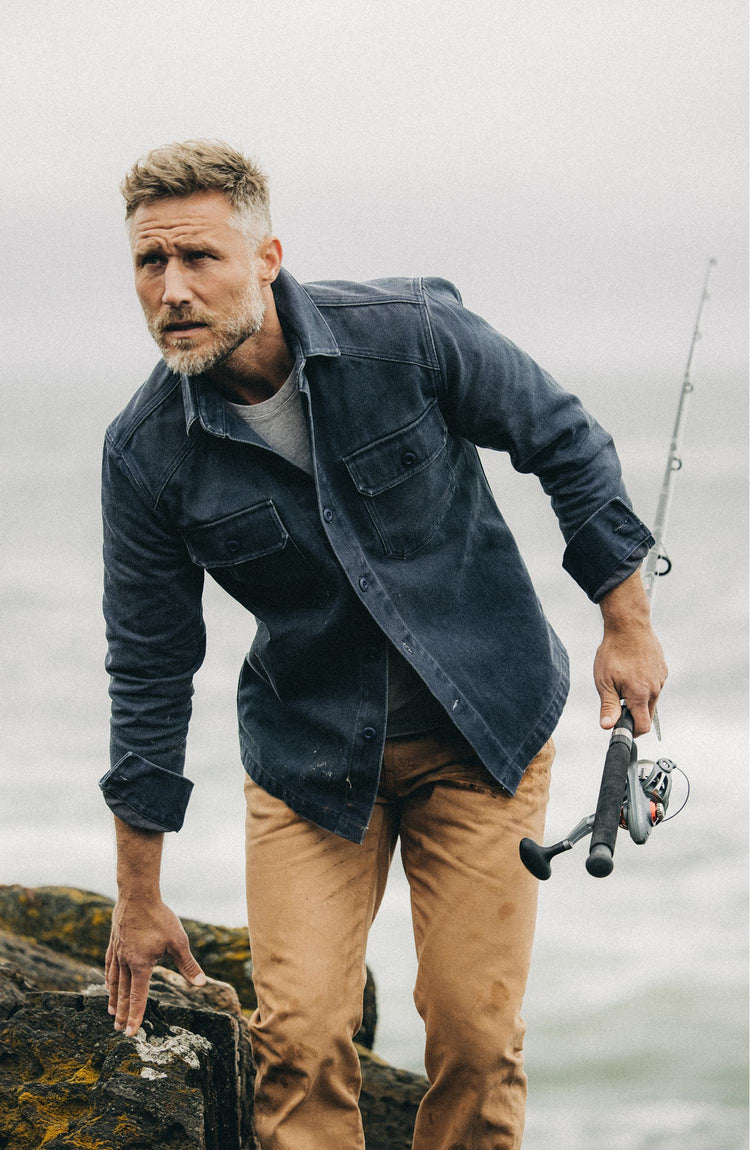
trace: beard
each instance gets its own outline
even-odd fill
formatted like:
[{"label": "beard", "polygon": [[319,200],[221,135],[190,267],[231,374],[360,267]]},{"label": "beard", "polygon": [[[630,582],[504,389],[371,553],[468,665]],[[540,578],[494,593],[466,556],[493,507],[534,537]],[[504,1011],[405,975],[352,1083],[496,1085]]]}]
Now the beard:
[{"label": "beard", "polygon": [[[189,308],[168,308],[154,317],[146,316],[148,330],[158,346],[169,369],[177,374],[196,375],[206,373],[224,361],[244,342],[260,331],[266,314],[266,307],[259,284],[251,278],[238,301],[226,312],[219,314]],[[200,346],[205,337],[182,339],[177,347],[169,339],[168,327],[177,323],[183,324],[188,322],[203,325],[213,338],[208,346]]]}]

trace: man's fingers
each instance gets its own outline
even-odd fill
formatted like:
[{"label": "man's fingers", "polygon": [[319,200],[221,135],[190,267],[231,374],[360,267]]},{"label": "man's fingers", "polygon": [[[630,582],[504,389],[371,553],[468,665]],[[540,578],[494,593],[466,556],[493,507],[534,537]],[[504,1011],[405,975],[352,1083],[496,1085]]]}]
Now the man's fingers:
[{"label": "man's fingers", "polygon": [[124,1029],[126,1036],[132,1036],[141,1025],[146,1009],[152,967],[143,967],[133,970],[125,963],[119,963],[115,956],[110,965],[109,1001],[108,1006],[109,1013],[114,1015],[114,1028],[119,1031]]},{"label": "man's fingers", "polygon": [[634,728],[633,732],[635,738],[648,733],[651,727],[651,715],[652,709],[647,701],[627,703],[633,719]]},{"label": "man's fingers", "polygon": [[[647,733],[651,728],[652,715],[656,702],[656,698],[648,699],[641,697],[633,697],[626,694],[622,697],[633,719],[634,729],[634,737],[638,737]],[[600,725],[604,730],[610,730],[616,726],[621,714],[621,698],[617,692],[604,689],[601,694]]]},{"label": "man's fingers", "polygon": [[144,970],[133,973],[130,987],[129,1008],[125,1033],[128,1037],[134,1035],[141,1025],[147,1004],[150,976],[151,970]]},{"label": "man's fingers", "polygon": [[129,967],[124,964],[119,964],[118,979],[116,986],[116,1008],[114,1026],[116,1030],[122,1030],[126,1024],[130,1007],[130,999],[132,979]]},{"label": "man's fingers", "polygon": [[107,966],[105,977],[105,983],[109,993],[108,1010],[111,1015],[116,1015],[118,995],[119,973],[119,964],[115,955],[110,955]]}]

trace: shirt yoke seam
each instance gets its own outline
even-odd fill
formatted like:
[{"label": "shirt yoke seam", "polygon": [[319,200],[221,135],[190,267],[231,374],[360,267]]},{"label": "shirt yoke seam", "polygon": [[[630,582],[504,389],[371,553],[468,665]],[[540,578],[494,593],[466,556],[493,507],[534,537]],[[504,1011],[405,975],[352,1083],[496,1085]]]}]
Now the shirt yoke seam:
[{"label": "shirt yoke seam", "polygon": [[352,347],[341,344],[340,348],[341,354],[350,358],[369,359],[386,363],[402,363],[425,368],[433,372],[439,372],[439,365],[426,359],[404,355],[388,354],[359,347]]},{"label": "shirt yoke seam", "polygon": [[321,298],[316,299],[315,284],[305,285],[307,292],[316,308],[322,311],[327,308],[387,306],[396,303],[402,303],[418,307],[420,303],[419,294],[419,280],[414,278],[407,281],[412,287],[414,294],[409,294],[404,290],[387,294],[383,293],[383,288],[375,281],[364,281],[364,286],[372,286],[382,294],[365,298],[362,294],[354,293],[346,294],[342,292],[338,298],[333,298],[321,292]]}]

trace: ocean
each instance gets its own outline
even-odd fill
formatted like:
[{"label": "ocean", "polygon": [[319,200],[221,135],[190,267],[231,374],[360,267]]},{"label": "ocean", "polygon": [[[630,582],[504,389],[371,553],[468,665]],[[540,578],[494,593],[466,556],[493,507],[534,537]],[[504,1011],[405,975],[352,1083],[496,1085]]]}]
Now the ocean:
[{"label": "ocean", "polygon": [[[642,758],[672,757],[691,779],[686,808],[638,847],[621,833],[610,878],[595,880],[585,872],[586,843],[553,860],[553,875],[541,888],[537,940],[525,1007],[529,1101],[525,1150],[741,1150],[747,1143],[747,526],[746,380],[738,375],[704,379],[691,400],[667,543],[674,570],[657,584],[653,616],[672,670],[661,703],[662,744],[652,734],[638,741]],[[0,882],[71,885],[115,895],[112,823],[95,784],[107,765],[107,699],[100,603],[98,476],[102,429],[130,392],[133,375],[116,366],[101,380],[40,380],[29,367],[10,370],[2,393],[8,429],[0,467],[5,543],[1,580],[4,650],[1,741]],[[209,653],[199,675],[186,774],[196,783],[184,830],[168,842],[164,870],[164,898],[182,915],[235,926],[243,922],[242,772],[237,751],[233,688],[254,622],[214,586],[206,594]],[[558,750],[546,842],[559,841],[595,804],[607,737],[598,728],[598,702],[589,670],[601,628],[597,612],[559,567],[563,544],[549,507],[533,478],[516,476],[500,457],[486,455],[487,474],[518,537],[547,613],[570,651],[573,673],[570,702],[555,736]],[[679,393],[679,379],[644,378],[602,391],[592,379],[566,380],[616,437],[633,503],[644,518],[653,518]],[[397,860],[368,951],[378,991],[377,1053],[399,1067],[422,1069],[422,1026],[411,999],[415,968],[406,882]],[[670,813],[678,810],[687,788],[678,774]]]}]

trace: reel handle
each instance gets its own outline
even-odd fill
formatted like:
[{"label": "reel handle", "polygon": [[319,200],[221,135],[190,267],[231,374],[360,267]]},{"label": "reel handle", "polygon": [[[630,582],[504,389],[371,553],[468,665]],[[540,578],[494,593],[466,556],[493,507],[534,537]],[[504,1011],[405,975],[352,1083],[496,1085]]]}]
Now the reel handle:
[{"label": "reel handle", "polygon": [[527,837],[522,839],[519,845],[519,851],[521,860],[528,871],[539,880],[547,880],[551,875],[551,859],[558,854],[571,848],[573,844],[568,839],[546,848]]},{"label": "reel handle", "polygon": [[613,857],[622,804],[626,793],[628,769],[634,749],[633,735],[634,727],[633,719],[627,708],[623,706],[621,715],[612,733],[605,760],[592,833],[590,850],[586,863],[587,872],[596,877],[606,877],[613,869]]}]

